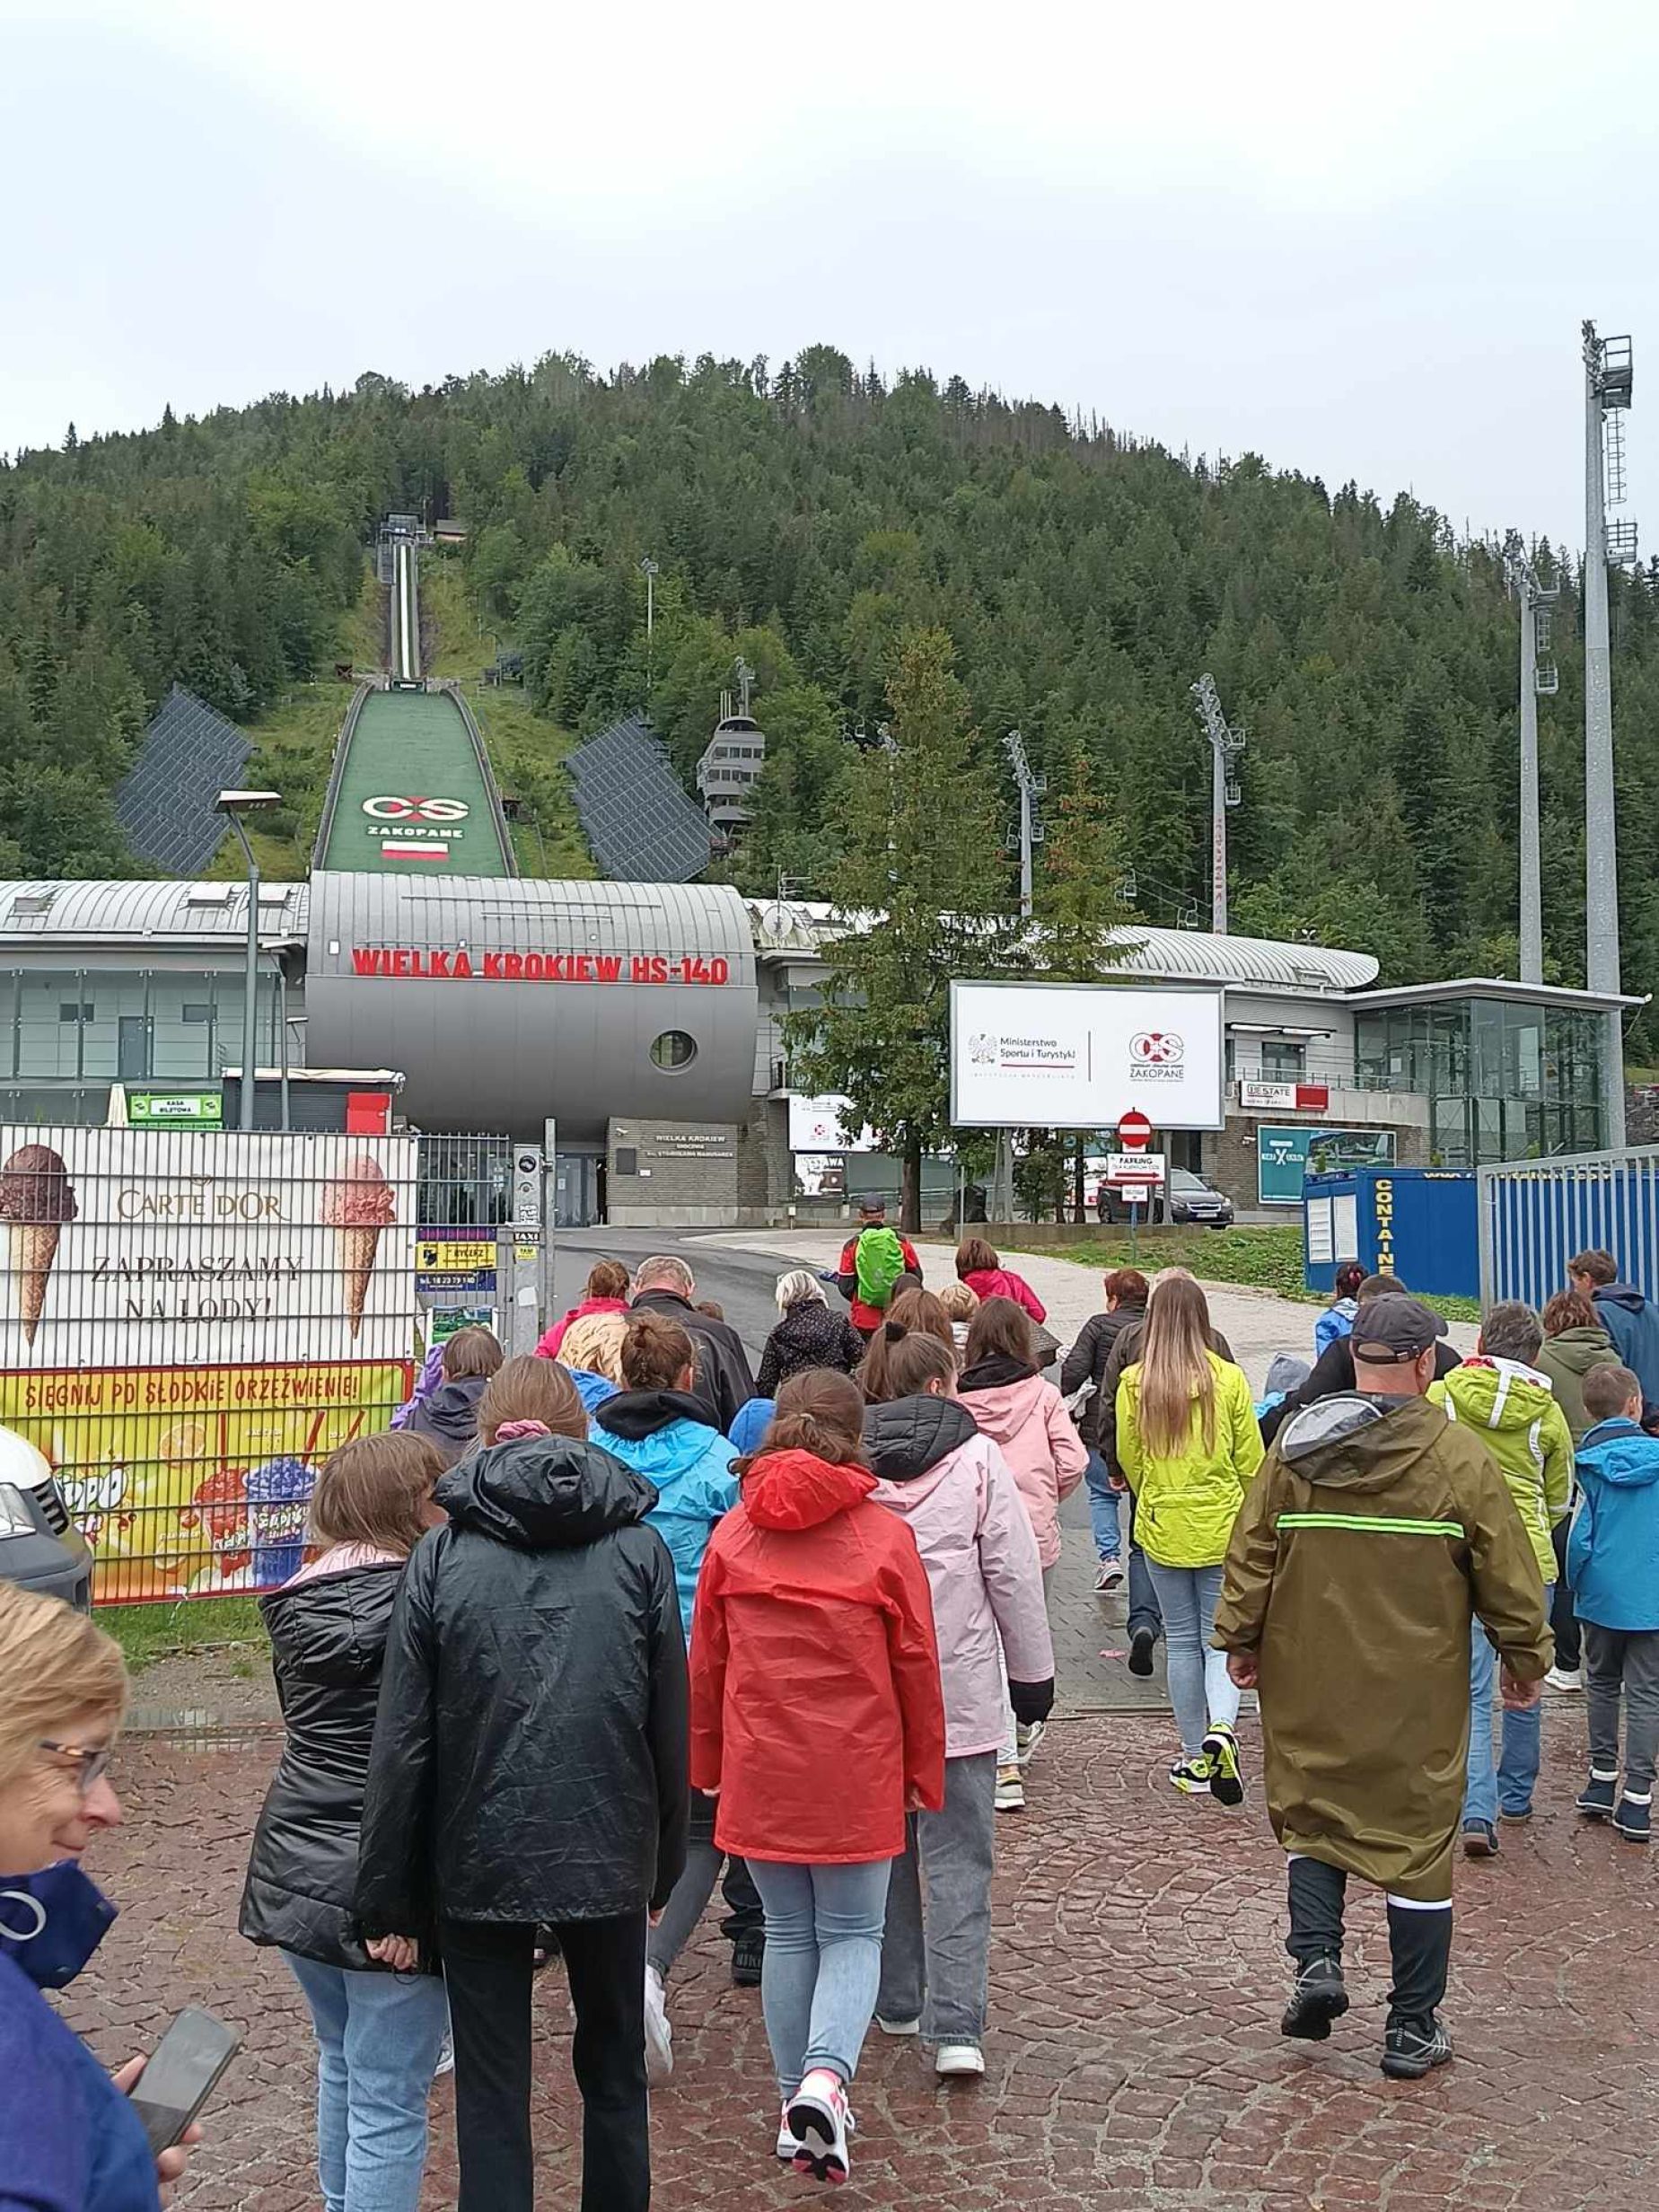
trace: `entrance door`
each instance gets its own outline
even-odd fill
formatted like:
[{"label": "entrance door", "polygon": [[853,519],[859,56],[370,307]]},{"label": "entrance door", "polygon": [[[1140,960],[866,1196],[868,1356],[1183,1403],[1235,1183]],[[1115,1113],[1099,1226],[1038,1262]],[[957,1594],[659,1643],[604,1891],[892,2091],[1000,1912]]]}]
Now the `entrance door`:
[{"label": "entrance door", "polygon": [[143,1015],[122,1015],[118,1019],[118,1076],[122,1082],[148,1081],[152,1075],[153,1017]]},{"label": "entrance door", "polygon": [[557,1156],[555,1184],[556,1228],[576,1228],[594,1225],[602,1221],[601,1184],[605,1163],[601,1154],[559,1152]]}]

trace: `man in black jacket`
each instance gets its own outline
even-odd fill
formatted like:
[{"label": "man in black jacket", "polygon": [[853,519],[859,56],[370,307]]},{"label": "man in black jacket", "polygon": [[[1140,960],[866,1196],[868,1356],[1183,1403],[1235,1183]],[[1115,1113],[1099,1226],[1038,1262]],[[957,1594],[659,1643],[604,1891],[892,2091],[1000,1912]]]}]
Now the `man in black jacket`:
[{"label": "man in black jacket", "polygon": [[[1305,1381],[1260,1418],[1263,1443],[1271,1444],[1283,1424],[1300,1408],[1338,1394],[1354,1391],[1356,1386],[1351,1338],[1344,1336],[1328,1345]],[[1355,1295],[1357,1307],[1362,1308],[1370,1301],[1385,1295],[1407,1295],[1406,1286],[1394,1276],[1379,1274],[1365,1278]],[[1435,1347],[1436,1381],[1462,1364],[1459,1353],[1445,1340],[1447,1323],[1440,1320],[1440,1339]]]},{"label": "man in black jacket", "polygon": [[376,1958],[405,1968],[434,1929],[448,1986],[455,2043],[460,2212],[531,2212],[535,2188],[531,2127],[531,1976],[538,1925],[555,1929],[576,2014],[574,2063],[584,2106],[583,2212],[646,2212],[650,2191],[644,2008],[647,1911],[661,1913],[684,1866],[689,1795],[688,1665],[672,1558],[644,1516],[658,1501],[654,1486],[585,1439],[525,1424],[533,1432],[495,1443],[444,1477],[434,1495],[449,1520],[416,1546],[393,1611],[364,1805],[356,1893],[357,1918]]},{"label": "man in black jacket", "polygon": [[1124,1330],[1144,1319],[1150,1289],[1146,1277],[1136,1268],[1121,1268],[1107,1273],[1103,1282],[1107,1309],[1087,1320],[1064,1361],[1058,1383],[1062,1395],[1069,1399],[1087,1382],[1093,1391],[1075,1418],[1079,1434],[1090,1454],[1086,1476],[1092,1529],[1100,1562],[1095,1591],[1102,1595],[1113,1593],[1124,1581],[1119,1515],[1120,1486],[1113,1481],[1101,1450],[1101,1423],[1105,1371],[1114,1341]]},{"label": "man in black jacket", "polygon": [[654,1256],[643,1261],[635,1274],[631,1304],[635,1309],[666,1314],[680,1323],[691,1337],[697,1349],[697,1377],[694,1393],[709,1408],[709,1425],[727,1435],[741,1408],[757,1394],[747,1354],[736,1330],[696,1307],[696,1281],[687,1263],[673,1256]]}]

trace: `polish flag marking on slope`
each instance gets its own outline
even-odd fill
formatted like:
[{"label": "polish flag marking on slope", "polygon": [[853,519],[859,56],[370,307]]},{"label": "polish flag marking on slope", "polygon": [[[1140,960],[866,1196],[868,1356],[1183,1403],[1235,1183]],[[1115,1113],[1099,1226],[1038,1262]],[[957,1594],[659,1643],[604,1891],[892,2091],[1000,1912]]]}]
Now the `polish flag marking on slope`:
[{"label": "polish flag marking on slope", "polygon": [[426,843],[385,841],[380,847],[382,856],[387,858],[418,859],[445,861],[449,856],[449,847],[441,843]]}]

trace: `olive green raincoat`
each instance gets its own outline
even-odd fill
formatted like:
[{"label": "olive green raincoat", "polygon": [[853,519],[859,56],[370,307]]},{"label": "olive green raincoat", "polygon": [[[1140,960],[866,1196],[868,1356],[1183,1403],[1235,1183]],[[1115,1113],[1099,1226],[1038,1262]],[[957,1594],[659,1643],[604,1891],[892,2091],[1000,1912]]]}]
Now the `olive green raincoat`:
[{"label": "olive green raincoat", "polygon": [[1465,1787],[1470,1729],[1470,1623],[1479,1614],[1505,1664],[1523,1681],[1540,1678],[1553,1659],[1538,1565],[1508,1487],[1484,1443],[1422,1399],[1381,1400],[1347,1393],[1302,1409],[1284,1428],[1249,1492],[1233,1533],[1214,1641],[1223,1650],[1258,1652],[1268,1800],[1274,1830],[1284,1848],[1347,1870],[1407,1900],[1439,1903],[1450,1899],[1453,1859]]}]

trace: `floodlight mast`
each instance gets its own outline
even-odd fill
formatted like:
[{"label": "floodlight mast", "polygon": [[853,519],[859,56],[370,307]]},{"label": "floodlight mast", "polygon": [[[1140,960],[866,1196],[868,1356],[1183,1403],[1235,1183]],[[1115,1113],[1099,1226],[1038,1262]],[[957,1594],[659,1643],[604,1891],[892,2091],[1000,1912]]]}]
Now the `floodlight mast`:
[{"label": "floodlight mast", "polygon": [[1047,778],[1031,768],[1020,731],[1011,729],[1003,741],[1011,763],[1020,797],[1019,842],[1021,874],[1021,914],[1028,921],[1032,915],[1034,900],[1033,871],[1033,847],[1045,839],[1045,830],[1035,816],[1034,801],[1047,792]]},{"label": "floodlight mast", "polygon": [[[1605,508],[1625,498],[1622,412],[1630,405],[1633,384],[1632,351],[1628,336],[1602,338],[1591,320],[1582,325],[1585,389],[1585,537],[1584,600],[1585,656],[1586,985],[1593,993],[1618,994],[1620,988],[1614,777],[1607,571],[1610,558],[1624,564],[1636,558],[1636,531],[1628,523],[1610,533]],[[1602,1059],[1606,1146],[1619,1150],[1625,1143],[1624,1083],[1621,1017],[1615,1008],[1605,1018]]]},{"label": "floodlight mast", "polygon": [[1519,944],[1521,981],[1542,982],[1541,880],[1537,698],[1559,688],[1555,664],[1549,652],[1550,613],[1558,597],[1558,587],[1543,587],[1517,537],[1511,542],[1506,563],[1509,578],[1515,590],[1520,610],[1519,751],[1520,760],[1519,868]]},{"label": "floodlight mast", "polygon": [[1245,731],[1229,726],[1223,713],[1213,675],[1206,672],[1189,689],[1212,750],[1212,930],[1222,935],[1228,929],[1226,810],[1240,803],[1240,791],[1234,770],[1235,760],[1245,746]]}]

